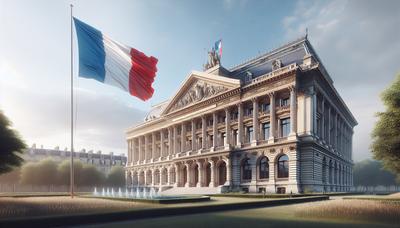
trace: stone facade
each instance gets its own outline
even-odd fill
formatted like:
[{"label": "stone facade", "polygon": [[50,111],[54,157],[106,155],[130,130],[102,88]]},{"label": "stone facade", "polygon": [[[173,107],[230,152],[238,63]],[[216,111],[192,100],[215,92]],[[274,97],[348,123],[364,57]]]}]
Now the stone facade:
[{"label": "stone facade", "polygon": [[213,67],[203,72],[192,71],[179,90],[172,99],[154,107],[144,123],[127,130],[128,158],[126,169],[127,188],[149,186],[157,188],[166,193],[216,193],[230,191],[240,191],[278,193],[285,193],[336,191],[348,191],[352,185],[352,142],[353,128],[357,122],[333,86],[333,82],[306,37],[305,37],[228,70],[219,65]]}]

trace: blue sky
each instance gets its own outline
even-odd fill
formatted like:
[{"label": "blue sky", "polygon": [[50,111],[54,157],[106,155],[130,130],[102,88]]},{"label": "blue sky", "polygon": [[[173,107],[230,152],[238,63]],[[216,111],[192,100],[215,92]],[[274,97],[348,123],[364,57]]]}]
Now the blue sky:
[{"label": "blue sky", "polygon": [[15,127],[30,144],[34,143],[49,148],[59,145],[63,148],[69,145],[69,50],[70,25],[69,16],[69,3],[74,3],[74,15],[117,41],[136,48],[159,59],[157,79],[154,84],[155,94],[147,103],[117,89],[88,79],[77,79],[75,85],[77,97],[76,149],[82,148],[122,153],[126,150],[124,130],[142,119],[144,114],[150,107],[171,97],[191,70],[201,70],[207,56],[206,52],[216,40],[223,38],[223,65],[228,68],[304,35],[305,29],[309,28],[309,38],[335,82],[335,86],[360,123],[355,129],[354,144],[354,159],[358,160],[369,157],[370,132],[374,122],[374,113],[382,109],[378,96],[380,91],[388,85],[400,69],[398,62],[400,58],[400,33],[398,29],[400,4],[396,1],[258,1],[235,0],[215,1],[94,1],[87,0],[63,1],[30,1],[0,0],[0,106],[13,122]]}]

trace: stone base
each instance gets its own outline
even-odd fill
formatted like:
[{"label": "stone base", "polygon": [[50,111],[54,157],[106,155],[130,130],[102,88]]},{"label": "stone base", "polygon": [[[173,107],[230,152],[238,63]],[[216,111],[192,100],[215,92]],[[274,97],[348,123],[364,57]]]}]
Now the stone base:
[{"label": "stone base", "polygon": [[271,144],[275,142],[275,138],[274,137],[270,137],[268,140],[268,144]]}]

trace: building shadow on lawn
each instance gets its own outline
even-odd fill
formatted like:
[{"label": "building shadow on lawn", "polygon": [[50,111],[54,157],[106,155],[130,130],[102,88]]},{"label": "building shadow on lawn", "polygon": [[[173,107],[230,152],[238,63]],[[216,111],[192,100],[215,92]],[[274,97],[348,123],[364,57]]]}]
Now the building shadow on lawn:
[{"label": "building shadow on lawn", "polygon": [[167,228],[169,227],[174,228],[179,227],[202,228],[209,228],[216,227],[221,228],[242,227],[263,228],[276,227],[283,228],[287,227],[294,228],[319,228],[323,227],[332,228],[337,227],[364,228],[387,227],[397,227],[393,225],[383,224],[371,224],[335,221],[323,220],[306,220],[302,219],[298,220],[281,218],[283,219],[261,218],[250,218],[239,216],[226,215],[219,213],[214,214],[208,213],[210,214],[200,214],[177,216],[164,217],[151,219],[143,219],[123,222],[115,223],[98,224],[84,227],[134,227],[144,227],[155,228],[160,227]]}]

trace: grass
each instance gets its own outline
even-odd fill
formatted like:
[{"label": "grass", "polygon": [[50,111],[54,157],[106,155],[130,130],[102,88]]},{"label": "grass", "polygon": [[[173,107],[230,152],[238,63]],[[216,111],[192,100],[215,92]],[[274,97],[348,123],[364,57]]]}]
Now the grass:
[{"label": "grass", "polygon": [[55,215],[80,214],[110,212],[138,210],[148,208],[171,207],[189,207],[195,205],[203,205],[226,204],[257,201],[261,199],[229,198],[230,197],[213,198],[209,201],[192,203],[193,202],[174,204],[157,204],[146,202],[142,202],[127,200],[118,200],[107,198],[77,197],[72,199],[68,196],[39,196],[27,195],[25,198],[20,195],[16,196],[12,196],[4,197],[0,197],[0,218],[16,218],[29,216],[48,216]]},{"label": "grass", "polygon": [[74,214],[118,211],[127,210],[156,207],[155,205],[136,202],[131,202],[113,201],[105,199],[98,199],[80,198],[76,197],[72,199],[66,196],[54,196],[50,197],[46,196],[47,197],[4,197],[0,198],[0,218],[12,218],[30,216],[46,216],[51,215]]},{"label": "grass", "polygon": [[307,205],[296,209],[295,214],[300,217],[311,218],[319,218],[356,220],[365,221],[369,221],[387,223],[400,224],[400,201],[376,201],[366,200],[359,198],[361,199],[335,200],[327,201],[323,202],[319,202]]},{"label": "grass", "polygon": [[[305,227],[309,228],[332,227],[341,227],[346,228],[351,227],[364,228],[387,227],[398,227],[399,209],[385,204],[381,205],[379,202],[371,201],[351,202],[347,200],[338,199],[334,200],[280,206],[251,209],[219,212],[214,213],[196,214],[181,216],[174,216],[158,218],[127,221],[113,223],[92,225],[88,227],[153,227],[151,228],[186,227],[189,223],[191,228],[211,227],[260,227],[264,228],[273,227],[293,227],[300,228]],[[377,213],[381,216],[367,216],[366,211],[366,207],[372,207],[376,209],[367,213]],[[332,210],[337,212],[332,214]]]}]

